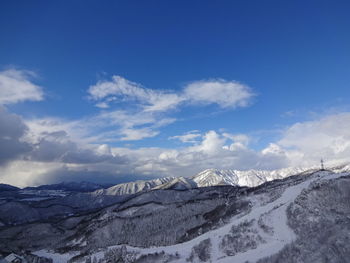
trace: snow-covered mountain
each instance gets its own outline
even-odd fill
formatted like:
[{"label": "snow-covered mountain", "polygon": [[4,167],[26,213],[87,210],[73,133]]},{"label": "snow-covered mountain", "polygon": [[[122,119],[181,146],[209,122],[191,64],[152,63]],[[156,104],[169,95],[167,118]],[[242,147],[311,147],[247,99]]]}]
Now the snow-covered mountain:
[{"label": "snow-covered mountain", "polygon": [[306,168],[284,168],[286,169],[274,170],[270,171],[264,170],[249,170],[245,171],[233,170],[227,170],[209,169],[205,170],[194,176],[191,179],[196,183],[197,187],[204,187],[220,185],[227,185],[242,186],[255,187],[269,181],[286,178],[292,175],[299,174],[307,171],[311,171],[314,169]]},{"label": "snow-covered mountain", "polygon": [[[86,210],[78,215],[74,210],[70,210],[71,215],[52,219],[38,220],[29,224],[11,225],[0,225],[0,254],[15,252],[34,259],[27,262],[50,262],[44,258],[52,258],[54,263],[75,262],[123,262],[134,263],[151,262],[156,263],[175,262],[245,262],[269,263],[320,262],[346,262],[350,255],[349,236],[350,194],[350,172],[343,172],[344,168],[340,168],[335,171],[305,171],[296,175],[282,177],[289,172],[275,174],[283,179],[269,181],[256,187],[241,187],[234,185],[239,180],[231,181],[236,176],[242,178],[242,174],[212,170],[190,178],[170,178],[165,182],[156,182],[152,191],[142,191],[108,203],[103,198],[107,197],[114,198],[122,196],[87,193],[74,194],[67,197],[37,203],[31,207],[33,213],[47,213],[49,207],[55,206],[60,210],[65,207],[77,208],[95,202],[101,205],[99,209]],[[191,188],[191,184],[197,179],[205,187]],[[0,208],[5,206],[0,215],[8,213],[8,205],[0,203]],[[208,183],[207,177],[216,179]],[[21,218],[24,213],[15,215]],[[207,186],[211,183],[217,186]]]},{"label": "snow-covered mountain", "polygon": [[313,170],[308,168],[287,168],[284,169],[268,171],[260,170],[250,170],[246,171],[209,169],[203,171],[192,177],[168,177],[151,180],[142,180],[126,183],[116,185],[106,189],[100,189],[94,192],[97,195],[119,195],[134,194],[151,190],[162,189],[177,189],[181,190],[188,189],[193,189],[202,187],[221,186],[225,185],[236,186],[243,186],[254,187],[263,184],[263,183],[277,179],[282,179],[297,174]]},{"label": "snow-covered mountain", "polygon": [[190,178],[180,177],[176,177],[178,178],[172,178],[172,180],[157,186],[152,189],[170,189],[183,190],[196,188],[198,187],[196,183]]},{"label": "snow-covered mountain", "polygon": [[115,185],[106,189],[100,189],[96,191],[95,190],[95,194],[100,195],[120,195],[133,194],[144,191],[150,190],[159,186],[167,183],[176,178],[172,177],[164,177],[166,178],[162,178],[151,180],[141,180],[133,182],[126,183]]},{"label": "snow-covered mountain", "polygon": [[[282,169],[269,171],[270,170],[249,170],[245,171],[235,170],[230,170],[208,169],[201,172],[196,175],[189,177],[167,177],[150,180],[141,180],[114,185],[112,184],[100,184],[89,182],[63,182],[58,184],[44,185],[36,187],[27,187],[22,190],[23,194],[26,191],[51,190],[73,192],[94,192],[95,195],[130,195],[151,190],[162,189],[191,189],[203,187],[219,186],[223,186],[223,185],[255,187],[269,181],[286,178],[293,175],[318,170],[315,168],[286,168]],[[339,172],[350,171],[350,165],[343,165],[329,169],[335,172]],[[9,188],[21,190],[18,188],[7,185],[3,185],[3,189],[11,189]],[[0,184],[0,191],[2,188]]]}]

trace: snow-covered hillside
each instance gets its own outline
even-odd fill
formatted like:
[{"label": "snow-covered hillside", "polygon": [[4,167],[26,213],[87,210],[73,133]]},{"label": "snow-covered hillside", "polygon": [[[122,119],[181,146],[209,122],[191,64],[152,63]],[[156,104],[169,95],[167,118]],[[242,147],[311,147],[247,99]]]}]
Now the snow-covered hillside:
[{"label": "snow-covered hillside", "polygon": [[219,185],[230,185],[243,186],[254,187],[262,184],[266,182],[278,179],[282,179],[287,177],[293,175],[299,174],[307,171],[311,171],[314,169],[306,168],[284,168],[286,169],[274,170],[270,171],[264,170],[249,170],[245,171],[233,170],[228,170],[208,169],[201,172],[193,177],[192,178],[198,187],[205,187]]},{"label": "snow-covered hillside", "polygon": [[347,262],[341,260],[350,256],[349,238],[350,234],[350,174],[347,165],[330,170],[300,170],[290,169],[271,172],[259,171],[240,172],[234,171],[207,170],[191,178],[166,178],[162,180],[153,180],[152,184],[148,182],[135,182],[134,185],[126,184],[90,193],[79,193],[42,201],[30,202],[0,201],[0,253],[18,252],[31,251],[31,258],[38,256],[53,258],[54,263],[69,262],[168,262],[299,262]]},{"label": "snow-covered hillside", "polygon": [[283,169],[270,171],[264,170],[250,170],[246,171],[209,169],[205,170],[194,176],[190,177],[169,177],[143,181],[143,180],[115,185],[107,189],[102,189],[95,191],[96,194],[111,195],[118,195],[133,194],[154,189],[191,189],[204,187],[228,185],[235,186],[243,186],[254,187],[263,184],[263,183],[277,179],[281,179],[300,173],[313,171],[315,169],[305,168],[287,168]]},{"label": "snow-covered hillside", "polygon": [[109,195],[118,195],[133,194],[144,191],[150,190],[154,188],[167,183],[173,180],[175,178],[171,177],[164,177],[166,178],[162,178],[151,180],[146,180],[148,181],[141,180],[133,182],[125,183],[116,185],[106,189],[102,189],[95,191],[96,194]]},{"label": "snow-covered hillside", "polygon": [[[349,201],[350,179],[349,173],[335,173],[328,171],[320,171],[308,175],[295,177],[283,182],[273,183],[262,188],[257,188],[239,197],[240,202],[247,202],[248,206],[243,206],[228,218],[223,216],[221,220],[207,228],[203,225],[196,227],[196,233],[193,238],[185,239],[181,242],[174,240],[175,244],[144,247],[146,243],[137,247],[129,245],[129,240],[119,245],[109,246],[94,252],[88,240],[83,238],[74,241],[78,246],[89,247],[90,254],[80,257],[73,251],[61,254],[43,250],[35,252],[38,256],[54,257],[54,263],[67,262],[67,258],[73,258],[73,262],[80,260],[87,262],[94,260],[102,262],[232,262],[346,262],[350,254],[350,247],[346,241],[350,234],[349,221],[350,206]],[[329,227],[337,230],[331,234],[331,240],[325,240],[316,229],[322,221],[322,227]],[[151,206],[147,209],[153,209],[159,219],[153,223],[161,225],[164,218],[164,207]],[[233,198],[237,194],[226,197],[225,206],[236,206],[237,199]],[[156,238],[156,232],[149,236],[144,231],[144,236],[137,236],[138,243],[146,242],[148,238]],[[200,206],[196,205],[191,209],[182,210],[181,213],[189,213],[194,209],[200,214]],[[172,226],[170,230],[176,233],[187,225]],[[327,255],[321,248],[333,247],[335,252]],[[138,212],[140,227],[148,228],[143,222]],[[301,240],[301,235],[305,235],[311,240]],[[135,234],[131,227],[129,235]],[[333,214],[332,209],[337,209],[336,214]],[[337,223],[339,228],[331,227]],[[114,216],[109,212],[110,220]],[[138,210],[133,210],[129,217]],[[330,257],[336,260],[329,261]],[[163,242],[160,238],[159,245]],[[106,231],[101,229],[95,231]],[[121,228],[120,233],[124,233]],[[334,193],[338,190],[338,194]]]}]

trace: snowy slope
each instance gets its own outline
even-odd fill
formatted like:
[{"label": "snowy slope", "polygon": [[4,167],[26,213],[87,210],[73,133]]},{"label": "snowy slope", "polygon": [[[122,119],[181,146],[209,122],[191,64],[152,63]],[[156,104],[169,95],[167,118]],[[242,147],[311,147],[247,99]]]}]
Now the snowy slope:
[{"label": "snowy slope", "polygon": [[[317,184],[322,185],[326,181],[339,178],[343,176],[349,177],[349,173],[335,173],[328,171],[319,171],[302,179],[298,178],[288,181],[288,185],[282,186],[280,195],[275,199],[271,199],[266,203],[266,192],[257,192],[242,198],[249,200],[251,204],[251,210],[232,217],[229,222],[219,227],[198,236],[188,241],[174,245],[145,248],[128,246],[122,245],[112,246],[107,249],[100,251],[91,255],[91,258],[103,259],[106,254],[105,252],[112,251],[124,259],[128,258],[131,260],[126,262],[136,262],[136,259],[147,258],[147,260],[138,262],[167,262],[171,257],[171,262],[220,262],[224,263],[229,262],[256,262],[261,259],[274,255],[280,251],[287,245],[296,240],[297,236],[288,224],[287,208],[297,200],[302,193],[306,193],[309,186]],[[43,250],[35,253],[41,256],[52,257],[55,263],[66,262],[69,254],[59,254]]]},{"label": "snowy slope", "polygon": [[310,169],[302,168],[288,168],[284,169],[271,171],[257,170],[240,171],[236,170],[229,170],[207,169],[192,177],[168,177],[151,180],[142,180],[126,183],[116,185],[106,189],[100,189],[94,192],[96,195],[118,195],[133,194],[150,190],[161,189],[180,189],[178,190],[192,189],[202,187],[219,186],[223,185],[255,187],[269,181],[277,179],[282,179],[292,175],[299,174],[306,171],[310,171]]},{"label": "snowy slope", "polygon": [[170,181],[163,184],[157,186],[152,189],[170,189],[183,190],[197,188],[197,185],[192,179],[183,177],[176,177],[178,178],[174,178]]},{"label": "snowy slope", "polygon": [[219,185],[230,185],[243,186],[254,187],[263,184],[263,183],[277,179],[282,179],[288,177],[292,175],[299,174],[311,170],[308,168],[284,168],[286,169],[274,170],[270,171],[264,170],[249,170],[245,171],[233,170],[229,170],[207,169],[192,177],[193,181],[197,184],[198,187],[205,187]]},{"label": "snowy slope", "polygon": [[150,190],[156,187],[167,183],[173,180],[175,178],[171,177],[164,177],[166,178],[161,178],[157,179],[144,181],[140,180],[138,181],[120,184],[111,187],[106,189],[100,189],[94,192],[95,194],[100,195],[118,195],[133,194],[144,191]]},{"label": "snowy slope", "polygon": [[[313,182],[323,179],[323,180],[334,179],[345,175],[341,173],[335,174],[328,172],[320,172],[312,179],[288,188],[284,191],[280,198],[268,204],[260,204],[257,200],[252,208],[251,212],[245,215],[232,218],[230,223],[216,230],[211,231],[187,242],[171,246],[144,249],[142,248],[127,247],[129,251],[133,251],[142,254],[160,253],[163,251],[168,254],[176,254],[181,256],[176,262],[183,262],[190,257],[194,247],[197,246],[202,242],[209,239],[211,246],[209,249],[212,262],[234,263],[255,262],[262,258],[275,254],[287,244],[291,243],[296,237],[294,233],[287,224],[287,219],[286,208],[295,200],[297,196]],[[254,221],[249,231],[254,232],[262,238],[265,242],[258,243],[257,247],[231,256],[227,256],[220,247],[224,236],[229,233],[233,226],[239,227],[246,222],[250,222]],[[256,221],[260,218],[263,218],[264,224],[271,228],[270,232],[263,231]]]},{"label": "snowy slope", "polygon": [[[287,224],[286,207],[300,194],[303,189],[307,188],[312,181],[320,179],[316,176],[315,178],[296,185],[289,188],[284,192],[280,198],[266,205],[261,205],[258,201],[252,208],[251,212],[246,215],[235,218],[232,219],[230,223],[216,230],[211,231],[187,242],[171,246],[144,249],[129,247],[130,250],[134,250],[143,254],[154,253],[163,251],[169,254],[175,254],[176,252],[181,255],[181,259],[177,262],[182,262],[190,256],[193,247],[197,245],[201,242],[209,238],[211,242],[211,257],[214,262],[242,262],[250,261],[254,262],[258,259],[276,253],[286,244],[295,239],[295,235],[294,234]],[[229,232],[233,226],[237,226],[246,221],[255,220],[268,212],[270,221],[268,222],[269,226],[273,227],[273,235],[267,235],[269,242],[262,244],[256,248],[236,255],[232,257],[228,257],[221,251],[219,247],[223,237]],[[334,178],[332,173],[330,178]]]}]

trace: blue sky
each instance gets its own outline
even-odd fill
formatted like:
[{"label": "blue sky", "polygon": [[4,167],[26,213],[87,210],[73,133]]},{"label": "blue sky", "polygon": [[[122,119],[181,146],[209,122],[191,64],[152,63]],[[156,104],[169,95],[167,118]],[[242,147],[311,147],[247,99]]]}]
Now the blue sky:
[{"label": "blue sky", "polygon": [[[44,171],[39,175],[26,175],[26,182],[33,183],[60,180],[60,168],[73,174],[69,179],[75,180],[74,173],[89,170],[95,174],[109,174],[111,179],[124,176],[135,178],[184,174],[188,175],[213,165],[217,168],[247,169],[252,168],[274,169],[295,165],[313,165],[321,154],[331,159],[344,161],[347,149],[331,148],[337,143],[347,145],[348,135],[342,133],[340,128],[331,132],[338,136],[329,140],[330,131],[326,130],[318,137],[310,130],[309,123],[316,127],[331,117],[331,126],[347,120],[350,76],[350,22],[348,1],[41,1],[2,1],[0,5],[0,70],[4,80],[0,86],[0,100],[5,114],[18,117],[26,128],[16,140],[25,140],[31,150],[24,153],[20,151],[1,165],[6,173],[22,173],[13,168],[15,162],[30,162]],[[92,161],[94,168],[82,166],[82,162],[63,161],[68,152],[94,151],[101,145],[107,150],[103,153],[122,158],[108,171],[106,161]],[[50,160],[43,160],[33,153],[33,149],[50,140],[56,143],[72,143],[64,152],[61,146]],[[320,146],[320,155],[309,156],[314,143],[306,150],[299,143],[295,134],[309,134],[310,138],[322,138],[326,143]],[[232,149],[228,152],[203,152],[205,139],[214,147]],[[262,152],[269,152],[272,148],[282,156],[267,160]],[[63,132],[65,139],[54,137],[48,133]],[[226,163],[215,163],[216,159],[228,155]],[[203,155],[199,162],[189,152]],[[23,83],[33,85],[27,89],[20,88]],[[243,153],[235,148],[238,144],[245,148]],[[5,99],[11,90],[13,99]],[[72,168],[80,165],[82,170],[77,171]],[[3,181],[14,181],[8,175]],[[148,110],[156,105],[162,109]],[[142,166],[134,162],[143,159]],[[186,168],[198,165],[198,170]],[[300,159],[307,159],[309,163],[302,163]],[[307,131],[292,130],[301,127]],[[154,147],[158,153],[150,153]],[[18,99],[19,94],[28,94]],[[120,81],[115,81],[117,75]]]}]

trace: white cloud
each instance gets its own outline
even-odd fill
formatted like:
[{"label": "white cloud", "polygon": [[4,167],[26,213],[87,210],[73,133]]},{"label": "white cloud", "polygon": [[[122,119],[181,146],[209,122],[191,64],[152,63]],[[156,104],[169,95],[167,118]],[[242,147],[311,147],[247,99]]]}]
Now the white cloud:
[{"label": "white cloud", "polygon": [[285,152],[280,146],[274,143],[270,143],[267,147],[262,150],[262,154],[266,155],[273,154],[281,155],[282,153],[282,156]]},{"label": "white cloud", "polygon": [[184,143],[194,143],[198,142],[197,138],[201,137],[201,135],[198,130],[192,130],[194,131],[190,131],[182,135],[172,136],[168,138],[171,139],[175,139],[179,140]]},{"label": "white cloud", "polygon": [[85,144],[91,142],[91,139],[89,138],[92,127],[93,129],[93,124],[85,121],[86,120],[73,121],[69,121],[64,119],[48,117],[46,118],[34,119],[24,120],[25,124],[29,128],[25,136],[25,140],[33,144],[38,143],[42,137],[42,135],[64,131],[71,139],[80,144]]},{"label": "white cloud", "polygon": [[46,182],[45,177],[48,173],[62,166],[62,164],[56,163],[47,163],[28,161],[20,160],[16,160],[5,166],[0,166],[0,178],[2,182],[20,187],[33,186],[33,185],[42,184]]},{"label": "white cloud", "polygon": [[175,118],[168,118],[151,112],[139,111],[131,111],[131,112],[120,110],[116,110],[114,111],[104,112],[95,116],[90,119],[85,120],[89,127],[92,123],[99,134],[95,139],[102,141],[117,141],[140,140],[146,138],[153,137],[160,133],[158,129],[175,121]]},{"label": "white cloud", "polygon": [[[158,149],[157,151],[149,152],[143,148],[143,156],[147,158],[134,158],[135,161],[133,167],[136,167],[138,172],[141,173],[145,170],[148,174],[152,171],[155,174],[178,176],[191,176],[200,171],[208,168],[231,169],[274,169],[286,167],[287,163],[285,152],[275,152],[265,149],[262,151],[256,151],[248,148],[241,143],[235,142],[228,144],[230,139],[215,131],[209,131],[200,137],[201,139],[197,145],[178,149]],[[117,152],[124,152],[118,148]],[[128,155],[133,155],[133,152],[129,152]],[[117,150],[113,147],[112,151]]]},{"label": "white cloud", "polygon": [[[127,162],[127,158],[114,153],[113,155],[108,145],[102,144],[93,144],[89,143],[89,139],[84,138],[83,132],[79,134],[79,130],[74,128],[80,125],[75,126],[71,123],[65,123],[61,120],[50,119],[24,122],[20,116],[8,113],[4,108],[0,107],[0,181],[17,185],[22,186],[56,182],[66,180],[94,180],[101,178],[106,181],[107,174],[112,181],[116,170]],[[124,173],[128,169],[123,169]],[[68,175],[72,175],[71,179]]]},{"label": "white cloud", "polygon": [[[219,133],[215,131],[210,131],[197,137],[196,145],[178,149],[140,149],[135,152],[131,150],[112,148],[112,152],[125,152],[129,157],[133,156],[132,160],[134,171],[140,174],[145,174],[181,176],[189,176],[207,168],[232,169],[244,170],[249,169],[277,169],[292,166],[301,166],[308,167],[318,165],[321,157],[326,160],[326,164],[330,166],[336,164],[350,161],[350,113],[342,113],[344,114],[331,115],[314,121],[295,124],[288,128],[281,134],[282,138],[278,141],[272,142],[265,148],[261,150],[255,150],[249,147],[250,137],[244,134],[237,134]],[[186,137],[187,134],[196,134],[196,132],[189,132],[186,134],[174,137],[185,142],[192,139]]]},{"label": "white cloud", "polygon": [[288,150],[289,157],[292,165],[299,164],[318,164],[321,158],[323,158],[330,163],[341,162],[346,162],[350,160],[350,113],[348,112],[330,115],[317,120],[300,123],[296,123],[284,131],[282,139],[277,143]]},{"label": "white cloud", "polygon": [[11,69],[0,72],[0,104],[4,104],[3,105],[16,103],[24,101],[38,101],[43,100],[43,92],[41,87],[31,82],[31,77],[35,76],[33,72],[21,70],[14,69]]},{"label": "white cloud", "polygon": [[156,90],[145,88],[139,84],[128,80],[120,76],[112,76],[112,81],[101,81],[89,88],[88,92],[93,100],[100,101],[96,106],[102,108],[107,108],[111,102],[119,102],[131,100],[138,101],[142,107],[144,111],[165,111],[176,108],[180,103],[195,104],[216,104],[224,108],[228,108],[245,107],[249,105],[251,99],[254,95],[249,87],[234,81],[227,81],[222,79],[206,80],[193,82],[185,86],[183,90],[178,92],[173,92],[165,90]]},{"label": "white cloud", "polygon": [[146,111],[165,111],[173,108],[183,100],[177,94],[165,91],[159,91],[145,88],[141,85],[137,83],[128,80],[120,76],[112,76],[112,81],[101,81],[94,85],[89,88],[88,92],[91,98],[96,101],[101,101],[95,105],[101,108],[107,108],[111,102],[135,101],[139,102],[141,107]]},{"label": "white cloud", "polygon": [[214,131],[208,131],[203,137],[203,138],[202,142],[198,145],[190,147],[189,150],[190,151],[204,153],[202,154],[214,155],[222,151],[226,141],[226,139]]},{"label": "white cloud", "polygon": [[223,133],[222,135],[227,138],[235,142],[236,143],[240,143],[247,146],[250,143],[251,139],[250,137],[244,134],[237,134]]},{"label": "white cloud", "polygon": [[88,92],[92,98],[96,100],[103,99],[111,95],[116,96],[123,96],[135,98],[143,100],[147,98],[148,96],[147,92],[138,84],[130,81],[122,77],[118,76],[113,76],[111,81],[101,81],[94,85],[89,88]]},{"label": "white cloud", "polygon": [[109,107],[108,103],[104,102],[101,102],[94,105],[97,107],[103,109],[109,108]]},{"label": "white cloud", "polygon": [[[233,144],[226,144],[231,140],[221,134],[211,130],[203,135],[193,131],[188,134],[196,134],[197,143],[193,146],[177,149],[151,148],[143,148],[135,149],[111,147],[106,144],[90,144],[90,139],[82,138],[77,138],[78,134],[73,134],[77,131],[72,123],[65,123],[61,120],[47,120],[28,122],[29,134],[25,137],[27,142],[31,145],[32,150],[25,154],[23,159],[14,159],[0,169],[2,173],[1,180],[10,183],[15,183],[19,176],[23,178],[21,186],[53,182],[64,180],[84,180],[93,179],[103,175],[105,181],[107,174],[111,181],[116,180],[122,175],[128,175],[130,180],[141,179],[146,177],[179,176],[190,176],[204,169],[213,167],[225,169],[231,168],[242,169],[265,167],[259,162],[264,158],[264,154],[250,150],[243,145],[239,147]],[[139,137],[139,133],[128,131],[129,136]],[[138,120],[131,120],[131,126],[135,123],[139,123]],[[270,160],[276,160],[275,156],[270,156]],[[281,164],[274,162],[274,167]],[[142,131],[143,135],[149,131]],[[74,124],[78,127],[83,124]],[[25,170],[29,167],[30,171]]]},{"label": "white cloud", "polygon": [[23,141],[22,142],[22,137],[26,134],[27,128],[23,121],[21,117],[17,115],[9,113],[4,107],[0,106],[0,165],[4,164],[14,159],[21,158],[22,155],[28,152],[32,149],[31,145]]},{"label": "white cloud", "polygon": [[[88,89],[89,97],[96,102],[95,106],[104,109],[110,108],[113,103],[125,103],[117,110],[112,110],[103,112],[95,117],[96,122],[95,125],[105,127],[112,124],[119,126],[118,129],[101,133],[99,138],[105,137],[104,141],[107,142],[106,138],[121,140],[138,140],[155,136],[160,133],[158,128],[175,121],[175,119],[167,117],[170,110],[177,109],[181,106],[192,104],[216,104],[224,108],[229,108],[244,107],[248,105],[252,97],[254,96],[249,87],[233,81],[226,81],[221,79],[215,80],[192,82],[177,92],[166,90],[155,90],[146,88],[139,84],[128,80],[120,76],[112,76],[112,80],[100,81]],[[190,134],[179,136],[172,139],[178,139],[183,142],[194,142],[198,135]]]},{"label": "white cloud", "polygon": [[[75,130],[73,125],[62,123],[49,131],[44,127],[39,128],[34,125],[29,125],[29,131],[36,134],[36,139],[30,142],[33,149],[29,152],[22,153],[27,157],[19,159],[15,155],[13,160],[0,168],[2,182],[16,183],[21,176],[22,184],[34,184],[50,182],[68,179],[64,176],[70,175],[69,180],[80,180],[98,178],[109,178],[116,181],[122,175],[128,175],[131,181],[148,177],[177,176],[190,176],[208,168],[247,170],[245,169],[276,169],[291,166],[307,166],[318,165],[322,156],[326,161],[326,165],[336,164],[338,162],[349,161],[350,147],[350,112],[328,116],[318,120],[296,124],[286,129],[279,141],[272,142],[265,148],[261,150],[255,150],[249,147],[250,137],[244,134],[233,134],[211,131],[201,134],[197,131],[191,131],[183,135],[195,135],[195,138],[175,137],[186,142],[190,140],[196,140],[195,144],[175,149],[157,148],[140,148],[134,149],[123,147],[112,147],[105,144],[92,144],[85,138],[73,139],[76,135],[71,135]],[[136,119],[130,121],[129,126],[146,122],[153,122],[151,118],[143,121]],[[131,132],[125,132],[136,137],[140,135]],[[128,116],[116,114],[120,118]],[[61,129],[68,128],[69,132]]]},{"label": "white cloud", "polygon": [[145,106],[144,109],[146,111],[151,111],[149,112],[156,111],[165,111],[173,109],[178,105],[185,100],[184,98],[176,94],[166,93],[156,93],[156,95],[151,98],[149,106]]},{"label": "white cloud", "polygon": [[[217,163],[218,167],[227,167],[232,164],[230,157],[231,152],[230,147],[225,147],[226,137],[211,130],[203,135],[196,131],[192,131],[186,134],[172,137],[183,142],[190,142],[195,144],[179,150],[175,149],[149,148],[132,149],[124,148],[112,148],[105,143],[120,141],[139,140],[157,135],[160,128],[177,120],[166,115],[168,111],[184,103],[198,103],[188,91],[187,87],[177,93],[164,90],[152,90],[118,76],[114,76],[111,81],[100,82],[89,88],[90,98],[96,101],[96,106],[103,109],[107,109],[115,102],[127,102],[127,109],[105,110],[95,115],[78,120],[68,120],[53,118],[34,119],[23,121],[23,132],[16,137],[16,141],[23,142],[29,147],[24,151],[11,155],[7,160],[6,165],[1,168],[2,173],[1,178],[10,183],[15,182],[21,175],[24,179],[22,184],[31,184],[44,183],[61,180],[67,175],[72,175],[74,180],[86,174],[94,175],[103,173],[116,178],[122,174],[137,176],[150,176],[187,175]],[[27,73],[16,71],[4,73],[6,83],[8,79],[25,82],[28,91],[32,91],[30,96],[7,99],[7,103],[13,103],[23,100],[42,100],[41,88],[29,82]],[[202,96],[201,103],[216,103],[223,107],[221,98],[217,101],[209,101]],[[33,167],[30,172],[26,171],[26,167]],[[25,87],[16,91],[26,91]],[[236,140],[244,140],[244,136],[240,139],[236,136]],[[231,87],[223,87],[225,91]],[[226,85],[223,81],[219,83]]]},{"label": "white cloud", "polygon": [[249,105],[251,99],[254,95],[248,86],[239,83],[234,81],[228,81],[220,79],[214,79],[216,80],[200,81],[193,82],[186,86],[184,92],[184,97],[191,103],[216,104],[218,104],[220,107],[227,108],[245,107]]},{"label": "white cloud", "polygon": [[123,127],[128,128],[155,123],[156,119],[155,115],[147,113],[141,112],[130,112],[122,110],[117,110],[113,111],[105,112],[99,114],[93,118],[94,122],[96,120],[98,123],[103,122],[107,122],[113,125],[118,125],[122,124]]},{"label": "white cloud", "polygon": [[123,136],[119,139],[122,141],[139,140],[141,140],[142,139],[156,136],[159,132],[147,127],[147,128],[132,129],[128,128],[127,128],[120,130],[120,132]]},{"label": "white cloud", "polygon": [[[317,165],[320,159],[324,157],[326,164],[350,161],[350,112],[329,115],[317,120],[295,124],[285,129],[279,140],[270,142],[263,150],[252,149],[250,144],[255,138],[242,134],[232,134],[228,132],[209,131],[202,133],[196,130],[168,138],[178,140],[183,143],[191,143],[175,149],[159,148],[154,147],[133,149],[125,147],[110,147],[109,143],[137,140],[156,136],[162,127],[177,120],[168,116],[169,111],[180,106],[203,104],[215,104],[223,108],[247,107],[254,95],[248,87],[233,81],[215,80],[193,82],[184,87],[182,91],[174,92],[166,90],[152,90],[118,76],[114,76],[111,81],[100,82],[89,88],[89,95],[99,108],[105,109],[95,115],[74,121],[54,118],[33,119],[24,121],[20,116],[12,115],[0,108],[0,144],[7,145],[11,142],[13,152],[0,150],[0,176],[2,181],[16,184],[20,177],[23,184],[34,184],[58,181],[71,176],[70,180],[78,180],[106,176],[117,179],[122,175],[128,175],[131,180],[149,177],[176,176],[189,176],[208,168],[231,169],[274,169],[292,166],[304,166]],[[9,78],[26,83],[40,93],[1,96],[2,103],[13,103],[24,100],[42,100],[41,89],[30,82],[28,73],[6,72],[6,84]],[[124,108],[115,109],[111,106],[116,102],[126,103]],[[1,86],[4,77],[4,71],[0,75]]]}]

